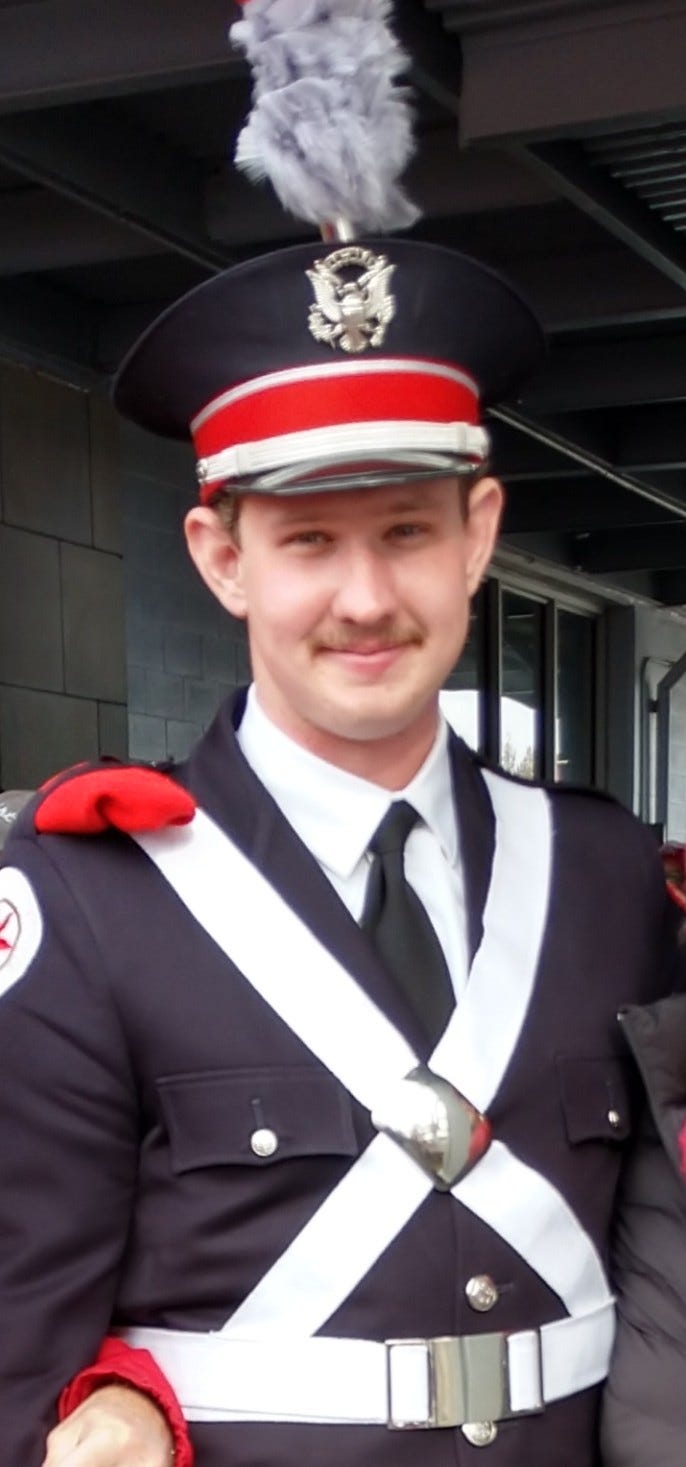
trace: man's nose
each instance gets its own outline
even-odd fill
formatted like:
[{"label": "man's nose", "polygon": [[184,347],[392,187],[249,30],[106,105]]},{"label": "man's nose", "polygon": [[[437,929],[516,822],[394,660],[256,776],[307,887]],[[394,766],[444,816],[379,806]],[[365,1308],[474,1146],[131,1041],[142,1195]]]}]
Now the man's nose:
[{"label": "man's nose", "polygon": [[333,608],[338,618],[360,622],[373,623],[395,613],[396,601],[392,571],[385,557],[370,547],[355,547],[340,566],[341,577],[334,600]]}]

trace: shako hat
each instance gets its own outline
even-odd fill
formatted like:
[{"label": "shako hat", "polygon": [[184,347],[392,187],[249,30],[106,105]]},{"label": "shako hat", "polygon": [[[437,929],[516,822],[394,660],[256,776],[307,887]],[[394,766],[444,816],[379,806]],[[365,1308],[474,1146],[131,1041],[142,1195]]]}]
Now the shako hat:
[{"label": "shako hat", "polygon": [[394,238],[331,244],[300,245],[246,261],[207,281],[175,304],[145,333],[122,365],[113,391],[120,412],[151,431],[174,438],[194,439],[202,499],[209,500],[220,490],[292,493],[442,473],[471,472],[488,457],[488,435],[479,425],[482,409],[514,394],[541,359],[543,334],[532,312],[511,286],[492,270],[452,250],[413,240]]},{"label": "shako hat", "polygon": [[479,420],[484,407],[514,393],[541,357],[542,334],[530,310],[507,283],[489,269],[450,250],[385,234],[413,223],[418,213],[397,182],[413,150],[411,117],[404,88],[396,82],[409,63],[388,26],[389,0],[244,0],[241,20],[231,28],[231,40],[245,52],[253,72],[253,109],[238,139],[235,162],[255,178],[268,178],[287,210],[319,227],[325,241],[284,249],[245,261],[203,284],[169,309],[132,350],[115,381],[114,400],[121,412],[156,433],[195,441],[202,498],[209,501],[221,490],[287,493],[473,470],[488,457],[488,437]]}]

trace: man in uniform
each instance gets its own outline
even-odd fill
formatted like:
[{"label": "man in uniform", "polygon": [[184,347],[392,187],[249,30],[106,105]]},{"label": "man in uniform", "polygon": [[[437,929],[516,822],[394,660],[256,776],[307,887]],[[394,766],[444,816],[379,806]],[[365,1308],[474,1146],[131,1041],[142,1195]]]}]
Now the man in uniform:
[{"label": "man in uniform", "polygon": [[466,642],[470,599],[486,571],[499,524],[502,489],[488,473],[482,407],[513,390],[539,357],[539,332],[527,308],[497,275],[456,254],[409,240],[295,247],[232,269],[172,308],[133,351],[116,388],[120,409],[155,431],[195,438],[202,501],[185,522],[190,556],[226,611],[247,620],[254,684],[227,703],[187,763],[169,772],[107,767],[58,779],[20,818],[0,870],[0,1065],[4,1094],[0,1125],[0,1410],[4,1467],[40,1467],[61,1387],[111,1341],[49,1442],[50,1467],[162,1467],[172,1438],[155,1400],[168,1410],[181,1463],[186,1419],[198,1467],[292,1467],[303,1462],[340,1467],[467,1467],[481,1448],[496,1467],[594,1467],[598,1397],[613,1342],[613,1302],[606,1269],[616,1184],[631,1125],[631,1081],[618,1011],[670,988],[676,951],[659,865],[648,836],[627,812],[602,797],[519,782],[487,769],[445,726],[437,695]]}]

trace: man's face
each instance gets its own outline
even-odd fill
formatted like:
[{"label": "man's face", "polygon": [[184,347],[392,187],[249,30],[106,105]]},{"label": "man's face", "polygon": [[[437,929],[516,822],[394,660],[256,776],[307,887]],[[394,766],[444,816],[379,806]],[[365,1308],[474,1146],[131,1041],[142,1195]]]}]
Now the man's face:
[{"label": "man's face", "polygon": [[463,510],[459,487],[452,478],[411,485],[271,498],[247,496],[242,504],[237,540],[220,531],[227,543],[212,576],[193,555],[215,592],[232,613],[247,619],[254,678],[263,709],[285,732],[326,757],[330,740],[375,741],[413,732],[428,720],[434,728],[437,693],[463,649],[468,625],[469,604],[490,555],[500,510],[500,490],[493,480],[482,480],[472,491],[468,515]]}]

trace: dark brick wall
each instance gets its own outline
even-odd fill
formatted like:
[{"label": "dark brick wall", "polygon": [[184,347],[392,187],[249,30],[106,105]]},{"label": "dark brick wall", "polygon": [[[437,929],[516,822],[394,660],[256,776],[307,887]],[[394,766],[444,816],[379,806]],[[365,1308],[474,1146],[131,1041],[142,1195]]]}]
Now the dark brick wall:
[{"label": "dark brick wall", "polygon": [[126,673],[119,448],[119,428],[107,402],[22,369],[3,365],[0,369],[0,787],[32,787],[63,766],[104,753],[126,755]]},{"label": "dark brick wall", "polygon": [[196,500],[194,462],[191,448],[158,440],[126,424],[122,430],[125,537],[125,576],[130,755],[142,759],[182,758],[211,721],[226,692],[249,678],[245,629],[218,605],[199,577],[187,555],[182,529],[185,512]]}]

